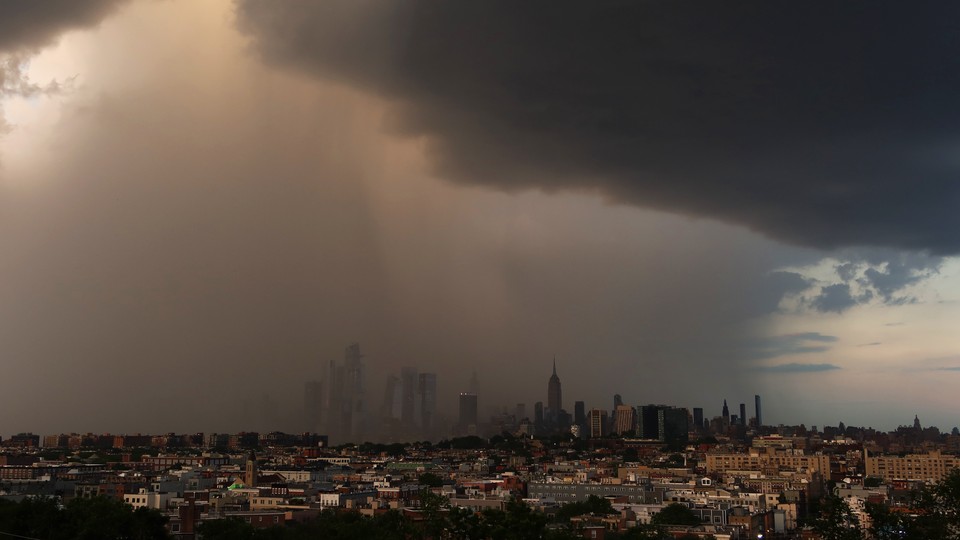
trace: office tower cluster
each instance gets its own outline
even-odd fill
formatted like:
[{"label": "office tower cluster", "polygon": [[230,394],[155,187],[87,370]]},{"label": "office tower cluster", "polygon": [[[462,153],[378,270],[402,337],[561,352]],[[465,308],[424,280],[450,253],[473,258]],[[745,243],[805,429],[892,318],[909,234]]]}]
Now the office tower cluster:
[{"label": "office tower cluster", "polygon": [[365,391],[365,371],[359,344],[355,342],[346,348],[342,362],[331,359],[324,380],[311,380],[304,383],[303,422],[307,432],[322,431],[335,441],[341,442],[361,439],[367,434],[368,426],[367,409]]},{"label": "office tower cluster", "polygon": [[705,417],[702,408],[693,408],[693,429],[700,433],[719,433],[724,434],[745,432],[749,429],[758,430],[763,427],[761,404],[761,399],[759,395],[754,395],[754,416],[749,418],[746,403],[739,403],[739,414],[730,414],[726,399],[723,403],[720,415],[710,419]]},{"label": "office tower cluster", "polygon": [[426,440],[436,437],[437,393],[437,375],[433,373],[419,373],[416,367],[402,367],[399,374],[387,374],[384,396],[380,411],[379,436],[381,440],[403,441],[408,440]]},{"label": "office tower cluster", "polygon": [[[491,436],[507,432],[525,436],[570,434],[583,438],[625,437],[674,445],[687,444],[690,433],[696,435],[740,433],[763,426],[760,396],[755,395],[753,417],[748,414],[747,403],[739,403],[737,408],[723,399],[720,415],[708,418],[701,407],[689,409],[661,404],[635,405],[627,404],[619,393],[612,396],[612,408],[588,408],[583,400],[573,401],[573,415],[564,410],[562,382],[555,357],[547,380],[545,401],[534,401],[531,411],[524,402],[496,409],[489,417],[480,415],[480,393],[477,373],[473,372],[468,381],[444,400],[439,393],[437,373],[419,371],[417,367],[407,366],[386,375],[379,412],[368,410],[363,359],[357,343],[347,346],[342,362],[330,361],[325,379],[304,382],[304,426],[308,432],[323,432],[335,443],[366,440],[389,442],[424,440],[438,441],[451,436]],[[456,404],[444,418],[438,415],[439,402],[456,399]]]}]

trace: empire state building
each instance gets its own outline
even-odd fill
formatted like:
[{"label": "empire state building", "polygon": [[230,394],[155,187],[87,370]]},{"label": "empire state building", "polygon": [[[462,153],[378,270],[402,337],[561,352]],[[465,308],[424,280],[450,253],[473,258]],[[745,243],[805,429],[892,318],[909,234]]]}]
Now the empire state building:
[{"label": "empire state building", "polygon": [[551,418],[557,419],[562,408],[562,402],[561,383],[556,371],[556,362],[554,357],[553,366],[553,372],[548,383],[548,395],[547,404]]}]

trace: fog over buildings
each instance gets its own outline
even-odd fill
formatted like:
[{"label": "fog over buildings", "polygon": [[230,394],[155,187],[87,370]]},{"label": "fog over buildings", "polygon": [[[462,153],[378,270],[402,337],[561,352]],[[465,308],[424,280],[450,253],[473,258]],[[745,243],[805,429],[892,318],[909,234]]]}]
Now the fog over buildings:
[{"label": "fog over buildings", "polygon": [[[879,5],[872,11],[834,3],[797,3],[780,13],[750,1],[737,10],[709,2],[602,4],[486,2],[475,6],[357,1],[177,0],[49,1],[0,3],[0,432],[241,430],[253,423],[290,431],[331,421],[307,413],[317,403],[337,403],[337,430],[353,430],[361,418],[397,418],[397,428],[458,421],[459,411],[476,407],[479,418],[521,405],[527,415],[555,416],[546,387],[554,355],[564,391],[554,398],[580,423],[595,409],[609,412],[614,393],[627,405],[668,403],[714,417],[723,399],[750,407],[750,395],[762,394],[764,423],[853,424],[894,428],[905,404],[932,425],[954,427],[960,357],[953,331],[960,314],[956,101],[958,45],[948,24],[958,7],[943,4]],[[344,353],[353,342],[361,344],[362,360]]]}]

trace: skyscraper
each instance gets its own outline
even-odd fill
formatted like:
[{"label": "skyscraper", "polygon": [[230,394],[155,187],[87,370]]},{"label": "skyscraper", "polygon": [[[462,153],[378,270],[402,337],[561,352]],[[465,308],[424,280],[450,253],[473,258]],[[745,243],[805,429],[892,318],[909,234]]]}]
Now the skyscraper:
[{"label": "skyscraper", "polygon": [[659,439],[659,429],[658,412],[660,406],[650,405],[637,407],[637,413],[636,417],[637,425],[637,436],[644,439]]},{"label": "skyscraper", "polygon": [[[648,405],[637,407],[637,434],[640,438],[658,440],[671,444],[684,444],[688,441],[689,421],[689,413],[687,409],[663,405]],[[695,410],[694,416],[698,415]],[[702,415],[702,411],[698,414]]]},{"label": "skyscraper", "polygon": [[403,367],[401,370],[401,421],[405,427],[410,427],[420,420],[415,414],[418,403],[419,380],[417,367]]},{"label": "skyscraper", "polygon": [[635,428],[635,413],[634,408],[628,405],[619,404],[614,411],[615,415],[614,420],[614,432],[620,435],[622,435],[634,432]]},{"label": "skyscraper", "polygon": [[562,408],[562,400],[561,383],[556,371],[556,362],[554,357],[553,366],[553,372],[548,382],[548,395],[547,406],[551,421],[556,421]]},{"label": "skyscraper", "polygon": [[459,427],[462,433],[466,433],[475,434],[478,421],[478,399],[476,393],[462,392],[459,398]]},{"label": "skyscraper", "polygon": [[703,408],[693,408],[693,420],[695,428],[698,432],[704,428],[704,423]]},{"label": "skyscraper", "polygon": [[739,407],[739,423],[744,426],[748,425],[747,424],[746,407],[745,403],[741,403]]},{"label": "skyscraper", "polygon": [[366,409],[364,397],[364,372],[360,350],[358,343],[354,343],[346,348],[344,362],[340,367],[331,359],[328,377],[329,383],[327,415],[327,429],[332,439],[342,441],[350,441],[363,436]]},{"label": "skyscraper", "polygon": [[434,426],[435,418],[437,410],[437,375],[434,373],[420,373],[419,378],[420,416],[420,421],[422,430],[425,435],[429,435]]},{"label": "skyscraper", "polygon": [[689,414],[685,408],[667,407],[661,407],[658,411],[658,439],[670,445],[682,445],[687,443],[689,430],[688,421]]},{"label": "skyscraper", "polygon": [[727,402],[724,398],[722,410],[722,417],[725,425],[729,425],[729,421],[730,417]]},{"label": "skyscraper", "polygon": [[755,412],[756,424],[758,428],[763,426],[762,420],[761,409],[761,399],[759,395],[755,395]]},{"label": "skyscraper", "polygon": [[383,404],[381,408],[381,418],[385,420],[399,420],[401,416],[402,402],[401,380],[396,375],[388,374],[386,379],[386,383]]},{"label": "skyscraper", "polygon": [[600,409],[591,409],[588,415],[589,431],[589,438],[599,438],[606,435],[607,415],[606,410]]}]

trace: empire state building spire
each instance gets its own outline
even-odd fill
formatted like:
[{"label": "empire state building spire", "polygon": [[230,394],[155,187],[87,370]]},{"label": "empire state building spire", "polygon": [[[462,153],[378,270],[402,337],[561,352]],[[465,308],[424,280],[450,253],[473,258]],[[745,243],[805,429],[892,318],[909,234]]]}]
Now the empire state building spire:
[{"label": "empire state building spire", "polygon": [[561,383],[556,370],[556,360],[554,356],[553,365],[553,371],[548,383],[548,396],[547,405],[549,410],[549,414],[552,419],[556,419],[559,418],[559,413],[562,408],[562,400]]}]

